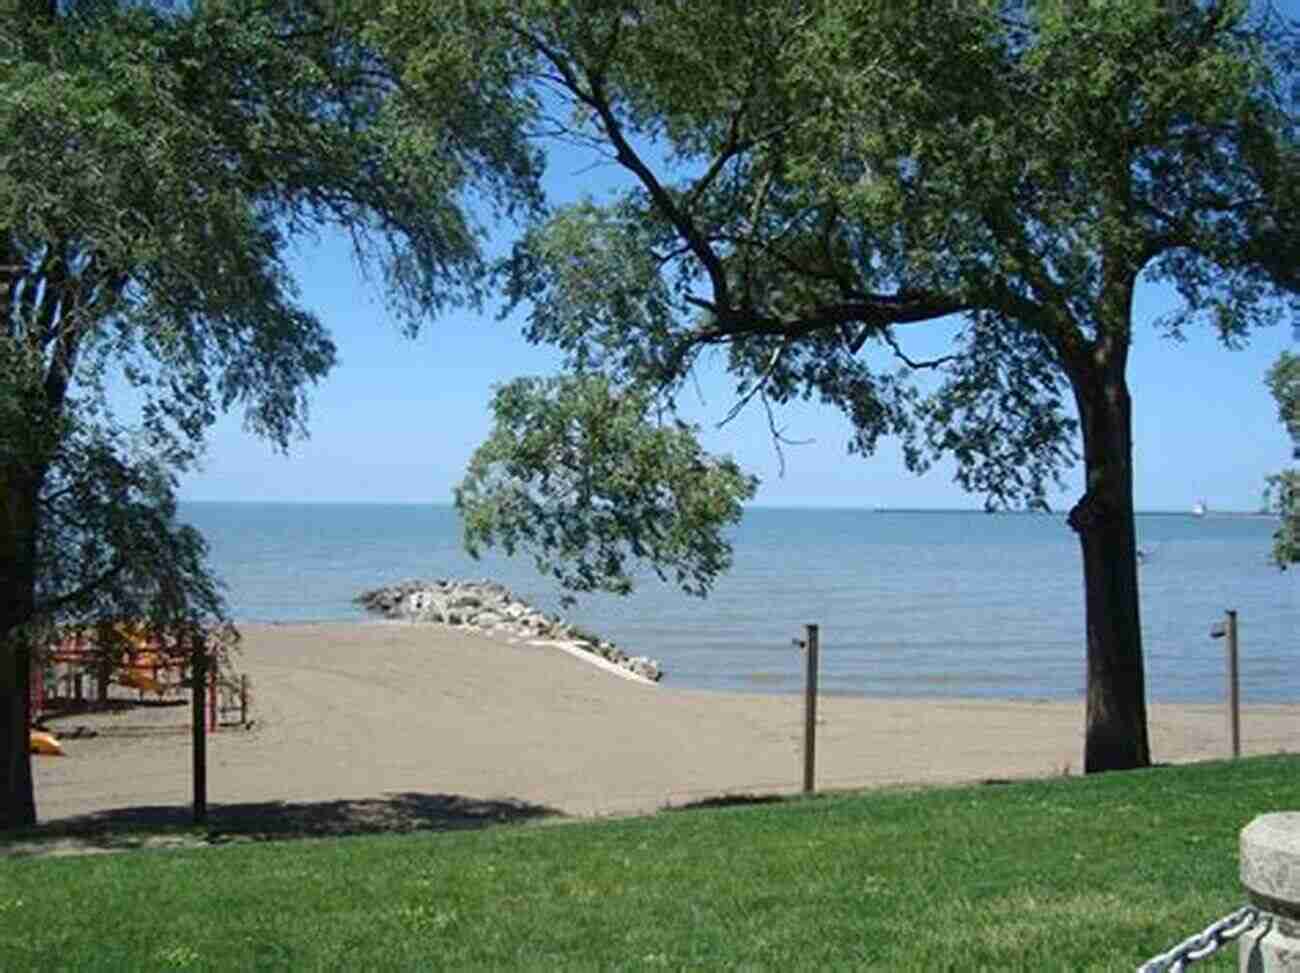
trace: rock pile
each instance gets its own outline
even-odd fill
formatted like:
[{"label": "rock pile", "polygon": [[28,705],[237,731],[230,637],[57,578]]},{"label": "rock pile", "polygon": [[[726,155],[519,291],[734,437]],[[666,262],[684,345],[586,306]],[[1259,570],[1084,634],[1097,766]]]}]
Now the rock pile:
[{"label": "rock pile", "polygon": [[660,662],[641,656],[630,656],[608,641],[597,638],[563,621],[539,611],[515,596],[503,585],[494,581],[408,580],[361,593],[355,600],[367,610],[390,619],[427,622],[466,627],[500,636],[560,643],[592,653],[641,677],[657,682],[663,677]]}]

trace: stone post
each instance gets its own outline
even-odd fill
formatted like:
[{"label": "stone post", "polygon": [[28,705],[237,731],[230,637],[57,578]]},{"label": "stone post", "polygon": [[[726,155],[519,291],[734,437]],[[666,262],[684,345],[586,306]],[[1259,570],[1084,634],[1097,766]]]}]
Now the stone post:
[{"label": "stone post", "polygon": [[1263,921],[1239,939],[1239,970],[1243,973],[1300,973],[1300,811],[1263,814],[1253,820],[1240,834],[1240,877],[1250,903],[1261,910]]}]

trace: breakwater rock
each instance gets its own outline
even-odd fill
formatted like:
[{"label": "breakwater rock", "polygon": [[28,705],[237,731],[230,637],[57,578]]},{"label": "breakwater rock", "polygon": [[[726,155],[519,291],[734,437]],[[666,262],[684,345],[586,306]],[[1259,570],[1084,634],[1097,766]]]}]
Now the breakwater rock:
[{"label": "breakwater rock", "polygon": [[662,678],[663,670],[658,661],[642,656],[631,656],[614,645],[562,620],[543,613],[514,595],[503,585],[494,581],[434,580],[408,580],[361,593],[354,601],[369,611],[389,619],[462,626],[493,634],[533,641],[550,641],[589,652],[641,677],[656,682]]}]

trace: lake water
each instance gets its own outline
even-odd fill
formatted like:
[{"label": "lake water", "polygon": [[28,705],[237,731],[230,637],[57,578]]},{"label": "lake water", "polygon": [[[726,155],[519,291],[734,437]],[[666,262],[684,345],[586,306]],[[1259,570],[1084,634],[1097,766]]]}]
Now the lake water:
[{"label": "lake water", "polygon": [[[868,695],[1079,698],[1085,681],[1082,585],[1078,543],[1060,515],[753,509],[734,532],[735,566],[705,601],[683,595],[650,578],[631,597],[587,596],[565,616],[617,642],[624,650],[661,659],[672,686],[727,691],[796,692],[802,687],[801,655],[792,642],[810,621],[821,625],[821,688],[827,692]],[[363,620],[367,616],[351,601],[361,590],[408,578],[493,578],[545,610],[558,611],[559,593],[525,558],[472,560],[460,548],[458,517],[451,507],[365,504],[188,503],[180,513],[209,539],[213,568],[225,579],[232,617],[245,621]],[[1140,569],[1148,690],[1151,700],[1212,701],[1223,697],[1223,642],[1207,636],[1227,608],[1239,610],[1243,702],[1300,702],[1300,570],[1281,572],[1267,562],[1274,522],[1264,517],[1139,515],[1139,543],[1149,554]]]}]

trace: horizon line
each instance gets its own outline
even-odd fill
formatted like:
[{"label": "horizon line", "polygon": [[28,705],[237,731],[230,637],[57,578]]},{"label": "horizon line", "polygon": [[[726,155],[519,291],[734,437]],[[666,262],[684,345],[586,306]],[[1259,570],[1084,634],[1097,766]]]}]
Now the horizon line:
[{"label": "horizon line", "polygon": [[[981,506],[962,507],[950,506],[901,506],[864,504],[754,503],[743,505],[745,510],[833,511],[876,513],[976,513],[998,515],[1026,515],[1053,516],[1068,513],[1068,507],[1052,508],[1046,511],[1013,508],[989,511]],[[326,500],[304,499],[264,499],[246,498],[234,499],[182,498],[178,502],[182,504],[290,506],[398,506],[451,508],[455,505],[452,501],[408,500],[332,499]],[[1246,516],[1275,516],[1271,512],[1257,509],[1209,508],[1203,516],[1212,517],[1219,515]],[[1152,507],[1148,508],[1135,508],[1134,513],[1140,515],[1198,516],[1189,508]]]}]

